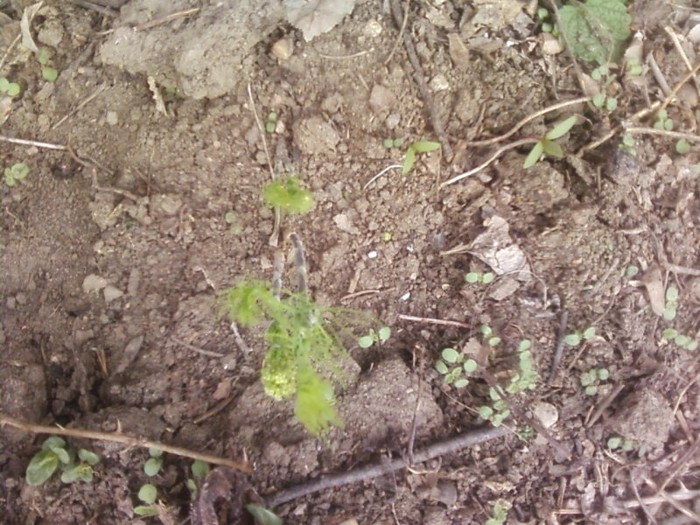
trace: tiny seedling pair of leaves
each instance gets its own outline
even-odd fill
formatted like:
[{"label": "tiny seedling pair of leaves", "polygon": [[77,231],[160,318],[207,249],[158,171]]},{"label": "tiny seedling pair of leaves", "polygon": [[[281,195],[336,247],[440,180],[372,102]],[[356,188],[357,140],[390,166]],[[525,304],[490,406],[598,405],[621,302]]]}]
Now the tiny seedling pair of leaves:
[{"label": "tiny seedling pair of leaves", "polygon": [[474,359],[468,358],[453,348],[449,347],[442,350],[441,355],[441,359],[437,360],[435,364],[436,369],[443,377],[445,384],[452,385],[456,388],[463,388],[469,384],[468,379],[461,377],[463,373],[470,374],[476,371],[478,365]]},{"label": "tiny seedling pair of leaves", "polygon": [[40,485],[49,480],[60,465],[63,471],[61,478],[62,483],[71,483],[78,480],[90,482],[93,476],[92,466],[96,465],[99,461],[99,455],[84,449],[78,449],[79,464],[74,461],[75,455],[67,450],[65,440],[54,435],[45,440],[40,451],[32,457],[26,471],[25,479],[28,485],[35,486]]},{"label": "tiny seedling pair of leaves", "polygon": [[0,77],[0,92],[12,97],[19,95],[21,89],[19,84],[10,81],[5,77]]},{"label": "tiny seedling pair of leaves", "polygon": [[17,181],[22,180],[26,178],[29,172],[28,166],[24,163],[17,163],[13,165],[4,169],[4,180],[5,184],[9,187],[14,187],[17,183]]},{"label": "tiny seedling pair of leaves", "polygon": [[402,173],[405,175],[409,173],[415,164],[417,153],[426,153],[434,151],[440,148],[440,144],[436,142],[426,141],[416,141],[407,148],[402,168]]},{"label": "tiny seedling pair of leaves", "polygon": [[283,179],[278,179],[268,184],[263,188],[262,193],[263,200],[269,205],[290,214],[300,214],[308,212],[313,208],[315,203],[312,193],[304,189],[300,186],[299,181],[295,176]]},{"label": "tiny seedling pair of leaves", "polygon": [[622,44],[629,36],[631,20],[623,0],[588,0],[581,2],[575,0],[559,9],[559,28],[571,50],[573,54],[583,60],[603,64],[616,59]]},{"label": "tiny seedling pair of leaves", "polygon": [[382,343],[388,340],[391,334],[391,330],[388,326],[384,326],[375,331],[374,329],[370,329],[368,335],[363,336],[358,339],[358,346],[363,349],[370,348],[373,344],[378,343]]},{"label": "tiny seedling pair of leaves", "polygon": [[545,155],[560,159],[564,157],[562,147],[554,141],[567,133],[576,123],[577,117],[574,115],[556,124],[554,128],[547,132],[533,147],[526,158],[522,168],[527,169],[533,166]]}]

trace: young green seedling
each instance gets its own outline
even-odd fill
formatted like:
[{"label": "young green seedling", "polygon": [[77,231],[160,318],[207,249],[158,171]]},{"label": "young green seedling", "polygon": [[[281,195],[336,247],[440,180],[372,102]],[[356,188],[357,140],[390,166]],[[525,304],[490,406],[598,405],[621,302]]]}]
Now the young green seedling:
[{"label": "young green seedling", "polygon": [[495,336],[491,327],[485,324],[480,326],[480,331],[484,337],[485,342],[491,347],[494,347],[501,343],[501,337]]},{"label": "young green seedling", "polygon": [[510,501],[502,500],[497,500],[494,505],[491,517],[483,525],[503,525],[506,523],[508,511],[511,507]]},{"label": "young green seedling", "polygon": [[376,343],[383,343],[388,340],[391,334],[391,330],[388,326],[384,326],[375,331],[374,329],[370,329],[368,334],[357,339],[358,345],[361,348],[366,349],[371,347]]},{"label": "young green seedling", "polygon": [[626,452],[630,451],[634,449],[634,443],[632,440],[618,436],[613,436],[608,439],[606,444],[608,449],[613,450],[619,449]]},{"label": "young green seedling", "polygon": [[667,288],[665,295],[665,307],[662,316],[664,320],[670,321],[674,319],[677,314],[679,293],[677,287],[672,285]]},{"label": "young green seedling", "polygon": [[85,449],[79,449],[77,453],[78,462],[76,459],[76,454],[73,450],[67,449],[65,441],[61,437],[53,436],[45,440],[40,451],[32,457],[26,472],[26,480],[29,485],[40,485],[49,479],[60,466],[62,471],[61,481],[67,484],[79,481],[91,482],[93,478],[93,466],[99,463],[99,455]]},{"label": "young green seedling", "polygon": [[10,81],[5,77],[0,77],[0,92],[9,96],[12,97],[19,95],[21,89],[19,84]]},{"label": "young green seedling", "polygon": [[195,460],[190,467],[192,477],[188,477],[186,484],[190,492],[192,501],[196,498],[199,484],[200,486],[203,482],[210,470],[210,466],[205,462],[199,460]]},{"label": "young green seedling", "polygon": [[592,340],[595,336],[595,327],[589,327],[581,331],[571,333],[565,336],[564,341],[568,346],[574,347],[579,346],[582,342]]},{"label": "young green seedling", "polygon": [[474,359],[468,358],[453,348],[448,347],[442,350],[441,354],[441,358],[436,361],[435,368],[443,377],[444,384],[452,385],[456,388],[463,388],[469,384],[468,379],[461,377],[463,373],[468,374],[472,374],[477,368],[477,363]]},{"label": "young green seedling", "polygon": [[580,383],[583,388],[584,386],[584,392],[586,396],[593,396],[597,394],[601,382],[609,379],[609,371],[604,368],[593,368],[580,375]]},{"label": "young green seedling", "polygon": [[555,140],[560,138],[570,131],[577,121],[577,117],[574,115],[559,123],[552,129],[545,134],[533,147],[527,156],[523,165],[523,168],[527,169],[533,166],[543,158],[543,156],[548,156],[560,159],[564,157],[564,153],[562,147]]},{"label": "young green seedling", "polygon": [[36,55],[37,60],[42,67],[41,68],[42,78],[48,82],[55,82],[58,76],[58,72],[55,68],[50,65],[51,59],[50,53],[44,48],[39,50],[39,51]]},{"label": "young green seedling", "polygon": [[676,329],[672,328],[667,328],[662,331],[662,342],[672,341],[679,347],[689,351],[693,351],[697,349],[699,345],[698,341],[689,336],[679,333]]},{"label": "young green seedling", "polygon": [[144,471],[146,475],[150,477],[155,476],[159,473],[162,467],[163,461],[162,454],[163,454],[162,450],[154,448],[148,448],[150,458],[145,462],[144,467]]},{"label": "young green seedling", "polygon": [[388,138],[383,140],[383,146],[387,149],[400,148],[403,144],[403,139],[399,138]]},{"label": "young green seedling", "polygon": [[137,496],[139,500],[146,505],[139,505],[134,507],[134,514],[145,517],[154,516],[158,515],[158,509],[156,505],[157,496],[157,488],[151,484],[145,484],[140,488]]},{"label": "young green seedling", "polygon": [[470,284],[480,283],[481,284],[489,284],[495,280],[495,274],[491,272],[480,273],[478,272],[470,272],[465,275],[465,281]]},{"label": "young green seedling", "polygon": [[28,166],[24,163],[16,163],[12,166],[4,168],[4,180],[5,184],[9,187],[14,187],[17,183],[17,182],[26,178],[29,172]]},{"label": "young green seedling", "polygon": [[267,116],[265,124],[265,129],[267,133],[273,133],[276,129],[278,116],[276,112],[270,112]]},{"label": "young green seedling", "polygon": [[315,203],[312,193],[302,188],[299,184],[299,180],[295,177],[290,177],[285,179],[278,179],[268,184],[263,188],[262,193],[263,200],[269,205],[290,214],[300,214],[308,212],[313,208]]},{"label": "young green seedling", "polygon": [[409,173],[415,163],[417,154],[427,153],[438,150],[440,147],[440,143],[428,141],[416,141],[409,145],[406,152],[402,168],[402,172],[404,175]]},{"label": "young green seedling", "polygon": [[657,112],[655,121],[653,127],[656,129],[668,131],[672,131],[674,126],[673,122],[668,116],[667,109],[661,109]]}]

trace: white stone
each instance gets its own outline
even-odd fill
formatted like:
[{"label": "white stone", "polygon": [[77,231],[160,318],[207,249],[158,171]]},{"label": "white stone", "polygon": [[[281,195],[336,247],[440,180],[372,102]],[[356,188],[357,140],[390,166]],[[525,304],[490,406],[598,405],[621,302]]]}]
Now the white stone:
[{"label": "white stone", "polygon": [[107,280],[104,278],[95,274],[89,274],[84,280],[82,284],[83,291],[86,293],[97,292],[103,289],[107,286]]},{"label": "white stone", "polygon": [[533,412],[534,416],[537,418],[545,429],[551,428],[558,420],[558,411],[552,404],[544,402],[540,402],[534,405]]}]

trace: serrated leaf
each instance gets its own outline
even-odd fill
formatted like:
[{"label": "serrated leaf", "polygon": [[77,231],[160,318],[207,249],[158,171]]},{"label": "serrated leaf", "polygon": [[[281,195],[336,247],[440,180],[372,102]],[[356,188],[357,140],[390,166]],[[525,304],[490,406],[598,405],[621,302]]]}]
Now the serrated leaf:
[{"label": "serrated leaf", "polygon": [[456,363],[460,357],[460,353],[453,348],[444,348],[441,353],[442,359],[446,362],[452,364]]},{"label": "serrated leaf", "polygon": [[527,169],[535,165],[540,159],[543,153],[544,149],[542,141],[538,141],[533,147],[530,151],[525,160],[523,166],[524,169]]},{"label": "serrated leaf", "polygon": [[406,152],[402,168],[402,174],[406,175],[410,172],[413,167],[415,163],[416,157],[416,152],[413,148],[409,147]]},{"label": "serrated leaf", "polygon": [[552,129],[546,133],[545,137],[550,140],[556,140],[564,135],[575,125],[577,121],[577,117],[574,115],[560,122]]},{"label": "serrated leaf", "polygon": [[409,147],[418,153],[426,153],[434,151],[440,148],[440,143],[436,142],[426,141],[417,141],[413,143]]}]

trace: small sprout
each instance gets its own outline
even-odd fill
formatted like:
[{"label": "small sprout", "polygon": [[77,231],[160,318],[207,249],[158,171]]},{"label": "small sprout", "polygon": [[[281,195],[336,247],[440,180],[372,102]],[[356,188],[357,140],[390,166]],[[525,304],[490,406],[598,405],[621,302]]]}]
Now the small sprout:
[{"label": "small sprout", "polygon": [[16,163],[12,166],[4,168],[4,178],[5,184],[9,187],[14,187],[18,181],[22,180],[26,178],[29,172],[28,166],[24,163]]},{"label": "small sprout", "polygon": [[479,417],[480,417],[485,420],[489,420],[493,414],[494,412],[492,408],[489,406],[485,405],[480,407],[479,407],[478,411]]},{"label": "small sprout", "polygon": [[49,66],[45,66],[41,68],[42,78],[46,81],[51,83],[55,82],[58,76],[58,70]]},{"label": "small sprout", "polygon": [[475,272],[470,272],[465,275],[465,281],[470,284],[480,283],[483,284],[490,284],[495,278],[494,272],[487,272],[483,273]]},{"label": "small sprout", "polygon": [[483,525],[503,525],[506,523],[508,511],[511,507],[510,501],[502,500],[497,500],[493,508],[492,515]]},{"label": "small sprout", "polygon": [[285,179],[278,179],[268,184],[263,188],[262,193],[263,200],[269,205],[278,208],[283,211],[292,214],[306,213],[313,208],[315,203],[312,193],[300,187],[298,178],[292,177]]},{"label": "small sprout", "polygon": [[282,525],[282,520],[270,510],[259,505],[253,504],[246,504],[245,508],[253,517],[258,525]]},{"label": "small sprout", "polygon": [[378,343],[383,343],[387,341],[390,337],[391,333],[391,329],[386,326],[382,326],[376,332],[374,329],[370,329],[368,334],[357,339],[358,345],[359,347],[365,349],[370,348],[373,344]]},{"label": "small sprout", "polygon": [[391,232],[385,231],[386,232],[382,232],[381,237],[383,242],[390,242],[393,238],[393,236]]},{"label": "small sprout", "polygon": [[416,155],[420,153],[428,153],[439,149],[441,145],[437,142],[425,141],[417,141],[409,145],[406,152],[402,169],[402,173],[405,175],[409,173],[415,163]]},{"label": "small sprout", "polygon": [[622,438],[618,436],[613,436],[608,439],[607,444],[607,448],[614,450],[621,447],[622,443]]},{"label": "small sprout", "polygon": [[592,340],[595,336],[596,332],[594,327],[588,327],[582,331],[578,331],[567,335],[564,338],[564,343],[570,346],[575,347],[579,345],[584,341],[588,341]]},{"label": "small sprout", "polygon": [[448,385],[452,385],[456,388],[465,388],[469,383],[469,379],[462,377],[463,373],[469,374],[474,372],[477,367],[476,361],[472,359],[465,359],[465,356],[453,348],[449,347],[443,349],[441,353],[441,359],[436,360],[435,368],[443,377],[443,381]]},{"label": "small sprout", "polygon": [[564,152],[560,145],[554,141],[560,138],[570,131],[577,121],[577,117],[574,115],[557,124],[540,139],[535,144],[527,156],[523,165],[523,169],[527,169],[535,165],[545,155],[559,159],[564,157]]},{"label": "small sprout", "polygon": [[619,144],[619,148],[626,153],[632,156],[636,156],[636,149],[635,147],[636,143],[633,137],[627,133],[623,133],[621,143]]},{"label": "small sprout", "polygon": [[669,321],[675,319],[677,314],[678,302],[679,295],[677,287],[672,285],[667,288],[665,295],[665,307],[662,316],[664,319]]},{"label": "small sprout", "polygon": [[5,77],[0,77],[0,93],[3,93],[11,97],[16,97],[20,92],[20,88],[19,84],[10,81]]},{"label": "small sprout", "polygon": [[134,514],[145,517],[150,516],[158,516],[158,510],[155,505],[157,498],[157,488],[151,484],[144,484],[139,490],[137,496],[139,500],[147,505],[141,505],[134,507]]},{"label": "small sprout", "polygon": [[668,131],[672,131],[674,126],[673,122],[668,116],[666,109],[662,109],[657,112],[655,123],[654,121],[653,127],[656,129]]},{"label": "small sprout", "polygon": [[676,152],[682,155],[689,153],[691,148],[690,145],[687,140],[683,139],[680,139],[676,144],[675,146]]},{"label": "small sprout", "polygon": [[468,359],[464,361],[463,366],[465,372],[468,373],[472,373],[476,371],[477,367],[477,362],[473,359]]},{"label": "small sprout", "polygon": [[162,467],[163,462],[162,455],[162,450],[155,448],[149,448],[149,454],[150,458],[145,462],[144,467],[144,471],[147,476],[153,476],[157,475],[160,471]]},{"label": "small sprout", "polygon": [[582,373],[580,377],[580,383],[584,388],[584,392],[586,396],[592,396],[597,395],[600,382],[609,379],[609,371],[604,368],[594,368]]},{"label": "small sprout", "polygon": [[450,364],[455,364],[460,358],[460,354],[455,349],[451,348],[445,348],[441,353],[442,359],[446,362]]},{"label": "small sprout", "polygon": [[634,265],[630,265],[626,267],[625,272],[625,276],[629,278],[631,278],[635,276],[639,273],[639,268]]},{"label": "small sprout", "polygon": [[265,124],[265,132],[272,134],[276,129],[278,116],[276,112],[270,112],[267,116]]},{"label": "small sprout", "polygon": [[384,147],[388,149],[392,148],[393,146],[393,139],[389,138],[385,139],[384,138],[383,145]]},{"label": "small sprout", "polygon": [[234,211],[230,210],[226,212],[224,216],[224,220],[227,224],[231,225],[235,223],[236,221],[236,215]]},{"label": "small sprout", "polygon": [[638,59],[634,58],[627,61],[625,65],[625,69],[627,74],[631,76],[641,76],[643,72],[643,68]]}]

